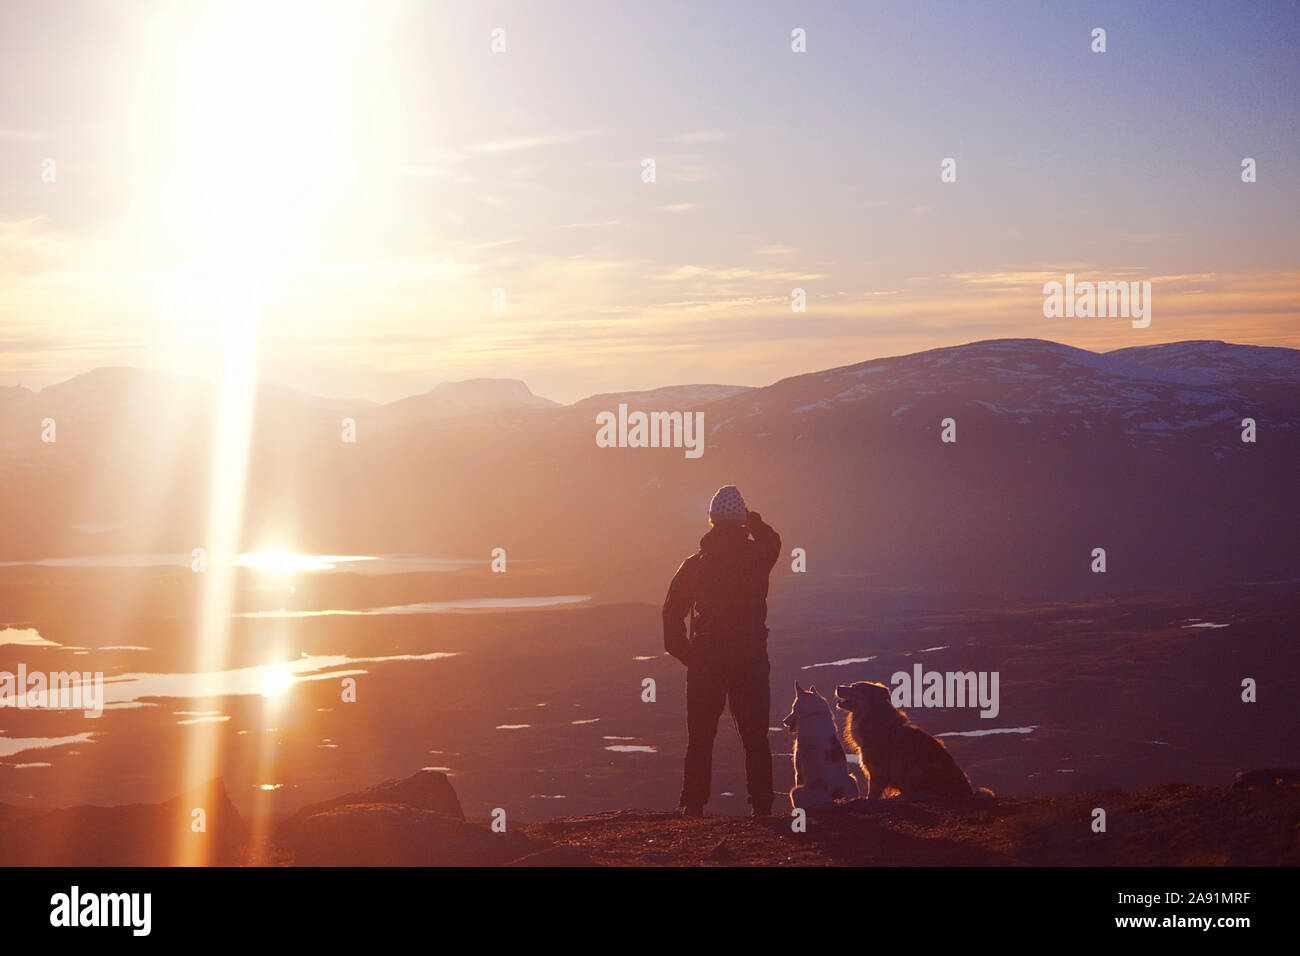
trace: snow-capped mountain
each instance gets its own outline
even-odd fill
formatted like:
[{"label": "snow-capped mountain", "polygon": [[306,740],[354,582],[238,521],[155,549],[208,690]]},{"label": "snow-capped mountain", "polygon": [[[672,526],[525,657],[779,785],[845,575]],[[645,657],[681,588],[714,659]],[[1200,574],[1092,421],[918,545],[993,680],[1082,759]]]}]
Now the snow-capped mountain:
[{"label": "snow-capped mountain", "polygon": [[1127,348],[1113,351],[1108,355],[1153,368],[1173,369],[1204,373],[1222,381],[1246,379],[1295,383],[1300,380],[1300,370],[1297,366],[1297,354],[1295,350],[1277,347],[1240,345],[1206,340]]},{"label": "snow-capped mountain", "polygon": [[[1099,354],[1040,340],[997,340],[876,360],[788,378],[765,387],[692,386],[601,396],[559,407],[512,381],[454,383],[402,402],[358,412],[356,442],[340,441],[339,411],[276,394],[257,410],[250,451],[244,521],[247,529],[292,527],[298,548],[333,553],[413,552],[447,556],[484,555],[500,545],[547,568],[566,568],[566,588],[652,600],[704,529],[707,501],[717,486],[733,482],[783,535],[788,549],[805,548],[809,568],[782,587],[851,589],[861,582],[902,590],[1103,594],[1171,583],[1299,578],[1300,352],[1200,341]],[[0,405],[0,505],[7,557],[76,553],[69,526],[124,524],[139,540],[105,532],[115,546],[150,551],[188,550],[207,533],[206,495],[214,469],[211,409],[182,385],[171,404],[126,399],[89,381]],[[637,409],[702,413],[705,453],[688,459],[681,448],[598,447],[596,416],[623,399]],[[58,445],[40,443],[40,415],[59,406]],[[1091,572],[1091,554],[1106,549],[1107,572]],[[150,377],[147,395],[167,395],[166,381]]]},{"label": "snow-capped mountain", "polygon": [[[1129,349],[1101,354],[1041,340],[993,340],[869,362],[787,379],[726,406],[727,416],[715,419],[711,434],[723,436],[749,420],[787,412],[814,421],[837,409],[893,398],[888,417],[906,425],[927,414],[926,427],[937,428],[938,418],[954,416],[960,407],[972,404],[995,418],[1021,425],[1042,424],[1061,436],[1102,427],[1147,443],[1190,429],[1208,429],[1205,439],[1217,446],[1239,439],[1241,421],[1274,395],[1269,385],[1300,385],[1300,351],[1202,342]],[[1269,422],[1272,429],[1300,429],[1300,407],[1285,408]]]}]

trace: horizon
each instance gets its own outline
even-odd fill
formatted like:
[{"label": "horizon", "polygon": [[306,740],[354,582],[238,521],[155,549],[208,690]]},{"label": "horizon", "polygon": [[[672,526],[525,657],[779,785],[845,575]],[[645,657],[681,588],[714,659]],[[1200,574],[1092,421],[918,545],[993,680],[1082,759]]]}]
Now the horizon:
[{"label": "horizon", "polygon": [[[789,379],[822,373],[888,359],[906,358],[931,352],[990,343],[1017,341],[1038,342],[1078,349],[1098,355],[1105,355],[1135,347],[1123,346],[1113,349],[1090,349],[1048,339],[1008,336],[969,341],[932,347],[913,352],[879,355],[825,368],[808,369],[758,384],[735,382],[682,382],[583,394],[568,400],[562,400],[534,391],[526,379],[497,376],[480,376],[457,380],[440,380],[419,391],[382,401],[367,395],[335,395],[306,391],[285,383],[261,378],[254,383],[260,387],[283,388],[313,398],[336,402],[354,401],[370,403],[376,408],[425,395],[442,386],[470,384],[476,382],[516,382],[524,385],[532,396],[554,402],[556,407],[569,407],[596,397],[695,387],[733,387],[745,389],[762,389]],[[134,371],[174,376],[219,387],[219,381],[201,376],[175,372],[171,370],[144,366],[97,366],[38,388],[32,388],[20,382],[10,383],[0,387],[21,388],[37,396],[44,390],[99,371]],[[1203,344],[1247,348],[1280,348],[1292,351],[1300,350],[1290,346],[1274,346],[1214,339],[1187,339],[1143,344],[1140,348],[1157,348],[1170,346]]]}]

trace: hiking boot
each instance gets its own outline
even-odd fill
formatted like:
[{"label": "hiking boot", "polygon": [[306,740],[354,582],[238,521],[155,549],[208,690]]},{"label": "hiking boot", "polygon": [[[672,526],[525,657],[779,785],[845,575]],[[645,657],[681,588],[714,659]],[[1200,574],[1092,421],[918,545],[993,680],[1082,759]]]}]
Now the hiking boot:
[{"label": "hiking boot", "polygon": [[772,808],[770,804],[765,806],[756,806],[751,809],[751,818],[767,818],[772,816]]},{"label": "hiking boot", "polygon": [[684,817],[702,818],[704,815],[704,809],[702,805],[685,805],[678,808],[677,812],[679,816]]}]

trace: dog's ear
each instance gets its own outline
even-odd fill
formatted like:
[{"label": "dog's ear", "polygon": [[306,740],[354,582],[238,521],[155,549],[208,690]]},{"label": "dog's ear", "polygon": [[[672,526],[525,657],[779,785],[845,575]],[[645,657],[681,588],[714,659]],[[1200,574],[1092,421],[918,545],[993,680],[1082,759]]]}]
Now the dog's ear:
[{"label": "dog's ear", "polygon": [[811,694],[816,694],[815,682],[814,684],[810,685],[809,692]]},{"label": "dog's ear", "polygon": [[797,679],[794,683],[795,691],[796,695],[799,695],[803,693],[803,691]]}]

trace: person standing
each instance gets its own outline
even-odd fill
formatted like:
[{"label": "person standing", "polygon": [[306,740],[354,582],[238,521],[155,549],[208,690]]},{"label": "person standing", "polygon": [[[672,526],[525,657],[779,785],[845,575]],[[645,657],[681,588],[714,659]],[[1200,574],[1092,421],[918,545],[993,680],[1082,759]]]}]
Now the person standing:
[{"label": "person standing", "polygon": [[[701,539],[699,549],[682,563],[671,581],[662,611],[665,650],[687,666],[687,720],[688,740],[679,810],[684,815],[701,816],[710,795],[713,743],[723,708],[728,705],[745,752],[748,798],[753,816],[769,816],[773,805],[772,766],[768,735],[770,704],[767,613],[768,577],[779,556],[782,542],[776,531],[750,510],[734,484],[721,487],[711,499],[708,515],[711,528]],[[689,633],[683,621],[689,615]]]}]

